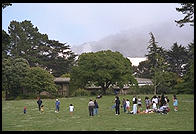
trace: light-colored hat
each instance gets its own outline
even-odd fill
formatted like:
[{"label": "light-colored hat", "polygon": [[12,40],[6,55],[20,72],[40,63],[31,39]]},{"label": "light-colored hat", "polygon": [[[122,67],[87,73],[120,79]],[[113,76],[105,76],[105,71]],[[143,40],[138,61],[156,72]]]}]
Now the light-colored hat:
[{"label": "light-colored hat", "polygon": [[58,99],[55,100],[58,101]]}]

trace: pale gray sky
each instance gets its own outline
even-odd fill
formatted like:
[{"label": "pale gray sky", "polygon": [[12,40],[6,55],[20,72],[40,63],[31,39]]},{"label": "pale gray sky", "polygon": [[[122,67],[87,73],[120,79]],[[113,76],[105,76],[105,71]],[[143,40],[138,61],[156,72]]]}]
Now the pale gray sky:
[{"label": "pale gray sky", "polygon": [[[172,42],[190,42],[194,39],[193,31],[193,27],[186,25],[182,28],[177,27],[174,21],[183,18],[183,15],[175,10],[176,7],[180,7],[180,4],[176,3],[13,3],[12,6],[7,7],[3,10],[2,15],[2,27],[6,32],[11,21],[14,20],[19,21],[30,20],[34,26],[37,26],[40,32],[44,34],[48,34],[49,39],[57,40],[63,43],[67,42],[74,50],[78,49],[78,53],[83,52],[75,47],[80,47],[81,44],[88,42],[95,41],[99,42],[108,36],[117,35],[122,33],[126,35],[126,30],[130,35],[127,37],[134,36],[135,39],[137,36],[131,34],[134,34],[134,30],[137,31],[138,36],[146,35],[146,37],[137,37],[139,39],[143,40],[145,45],[147,37],[149,41],[149,32],[154,32],[151,30],[155,30],[155,37],[157,37],[157,40],[162,40],[166,42],[169,40]],[[171,33],[174,34],[172,38],[172,41],[166,36],[170,36]],[[126,55],[133,55],[128,53],[121,52]],[[130,43],[133,45],[135,44],[134,40]],[[108,46],[112,47],[112,43]],[[142,33],[138,34],[140,30]],[[162,31],[158,31],[159,28]],[[130,29],[132,31],[130,34]],[[97,47],[102,47],[101,45]],[[184,35],[184,38],[181,36]],[[92,47],[90,44],[90,48]]]}]

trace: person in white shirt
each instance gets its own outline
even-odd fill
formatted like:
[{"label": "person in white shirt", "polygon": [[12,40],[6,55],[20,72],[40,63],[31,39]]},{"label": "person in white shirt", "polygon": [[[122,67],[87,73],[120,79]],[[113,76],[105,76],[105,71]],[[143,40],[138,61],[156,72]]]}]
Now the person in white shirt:
[{"label": "person in white shirt", "polygon": [[70,115],[73,115],[74,107],[71,103],[69,107]]},{"label": "person in white shirt", "polygon": [[126,107],[127,113],[130,113],[130,102],[127,98],[126,103]]},{"label": "person in white shirt", "polygon": [[153,101],[153,106],[152,104],[153,111],[156,111],[157,109],[156,103],[157,102]]},{"label": "person in white shirt", "polygon": [[133,114],[137,114],[137,99],[135,95],[133,98]]}]

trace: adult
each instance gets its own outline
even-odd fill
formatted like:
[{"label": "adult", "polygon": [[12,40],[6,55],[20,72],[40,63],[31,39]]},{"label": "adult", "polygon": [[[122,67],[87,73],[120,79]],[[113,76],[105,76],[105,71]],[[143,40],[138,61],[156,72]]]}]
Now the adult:
[{"label": "adult", "polygon": [[133,98],[133,114],[137,114],[137,99],[135,95]]},{"label": "adult", "polygon": [[99,108],[98,104],[96,100],[94,100],[94,105],[95,103],[94,110],[94,115],[98,114],[98,108]]},{"label": "adult", "polygon": [[115,109],[116,115],[119,115],[120,113],[120,100],[118,96],[116,96],[115,105]]},{"label": "adult", "polygon": [[58,113],[60,109],[60,102],[57,98],[55,103],[56,109],[56,111],[54,112]]},{"label": "adult", "polygon": [[91,116],[94,116],[93,110],[95,105],[93,101],[92,100],[91,98],[88,104],[89,112],[90,117]]},{"label": "adult", "polygon": [[39,110],[40,112],[41,109],[42,101],[39,96],[37,102]]},{"label": "adult", "polygon": [[167,105],[166,104],[165,97],[163,93],[161,96],[160,103],[160,107]]}]

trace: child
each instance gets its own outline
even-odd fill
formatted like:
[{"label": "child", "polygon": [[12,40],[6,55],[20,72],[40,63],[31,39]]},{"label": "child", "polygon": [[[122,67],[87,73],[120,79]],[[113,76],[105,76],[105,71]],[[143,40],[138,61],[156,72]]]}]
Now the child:
[{"label": "child", "polygon": [[127,113],[130,113],[130,102],[127,98],[126,103],[126,107]]},{"label": "child", "polygon": [[142,112],[142,104],[140,96],[138,96],[138,114],[141,110]]},{"label": "child", "polygon": [[26,114],[26,107],[24,107],[24,114]]},{"label": "child", "polygon": [[154,113],[157,109],[156,102],[154,100],[152,106]]},{"label": "child", "polygon": [[146,95],[145,100],[146,107],[146,111],[147,113],[150,108],[150,101],[148,97]]},{"label": "child", "polygon": [[71,103],[69,107],[70,115],[72,116],[73,115],[74,107]]},{"label": "child", "polygon": [[173,103],[175,113],[177,110],[178,112],[178,101],[176,95],[173,95]]},{"label": "child", "polygon": [[58,113],[59,111],[60,106],[60,102],[57,98],[55,104],[56,108],[55,112]]},{"label": "child", "polygon": [[40,108],[41,112],[44,112],[44,105],[41,105],[41,110]]},{"label": "child", "polygon": [[124,110],[125,113],[126,111],[126,101],[124,97],[122,101],[122,106]]}]

